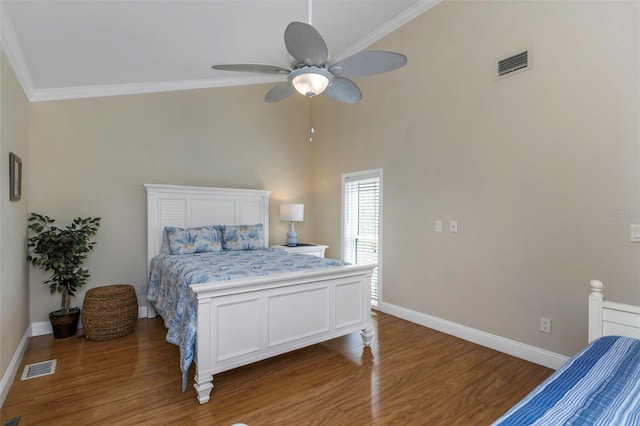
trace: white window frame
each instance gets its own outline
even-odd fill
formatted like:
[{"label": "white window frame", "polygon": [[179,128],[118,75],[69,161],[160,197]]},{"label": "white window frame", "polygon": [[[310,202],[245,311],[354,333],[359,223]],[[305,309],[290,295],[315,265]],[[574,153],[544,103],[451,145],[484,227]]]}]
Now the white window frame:
[{"label": "white window frame", "polygon": [[345,234],[346,212],[346,197],[345,186],[348,181],[365,179],[377,177],[379,180],[379,198],[378,213],[379,217],[378,230],[378,269],[377,274],[378,278],[377,287],[377,300],[372,300],[372,308],[377,308],[382,301],[382,264],[383,254],[382,250],[383,244],[382,238],[383,232],[383,168],[379,168],[347,173],[342,174],[341,187],[342,194],[341,207],[341,258],[345,260]]}]

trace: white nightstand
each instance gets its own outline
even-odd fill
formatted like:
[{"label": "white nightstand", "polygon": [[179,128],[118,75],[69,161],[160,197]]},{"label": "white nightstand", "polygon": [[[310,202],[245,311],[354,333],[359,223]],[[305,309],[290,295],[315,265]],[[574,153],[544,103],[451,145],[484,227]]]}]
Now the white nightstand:
[{"label": "white nightstand", "polygon": [[308,243],[305,244],[299,244],[295,247],[291,247],[284,245],[279,245],[271,246],[271,248],[281,249],[291,253],[298,253],[305,254],[325,258],[325,250],[329,247],[326,245]]}]

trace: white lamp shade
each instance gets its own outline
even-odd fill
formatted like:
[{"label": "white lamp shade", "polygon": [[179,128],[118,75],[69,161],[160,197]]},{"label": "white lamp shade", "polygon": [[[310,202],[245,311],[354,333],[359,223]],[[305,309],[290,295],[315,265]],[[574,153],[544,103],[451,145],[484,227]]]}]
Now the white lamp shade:
[{"label": "white lamp shade", "polygon": [[280,220],[285,221],[303,221],[304,211],[304,204],[280,204]]}]

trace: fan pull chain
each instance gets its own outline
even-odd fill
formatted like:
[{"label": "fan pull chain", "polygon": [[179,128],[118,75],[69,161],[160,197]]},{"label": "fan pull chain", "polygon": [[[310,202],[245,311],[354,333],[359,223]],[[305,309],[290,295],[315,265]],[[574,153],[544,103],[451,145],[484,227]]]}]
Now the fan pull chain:
[{"label": "fan pull chain", "polygon": [[309,142],[311,143],[313,140],[313,136],[315,132],[315,130],[312,124],[311,105],[311,99],[309,99],[309,121],[310,133]]}]

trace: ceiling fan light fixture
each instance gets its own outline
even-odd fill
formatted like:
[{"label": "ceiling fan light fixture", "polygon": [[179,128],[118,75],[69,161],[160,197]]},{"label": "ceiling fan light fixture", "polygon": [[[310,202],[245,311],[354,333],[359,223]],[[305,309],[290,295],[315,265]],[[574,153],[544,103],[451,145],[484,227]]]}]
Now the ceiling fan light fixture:
[{"label": "ceiling fan light fixture", "polygon": [[317,30],[310,24],[294,21],[287,26],[284,36],[286,49],[294,61],[290,69],[275,65],[257,64],[230,64],[214,65],[213,69],[220,70],[272,74],[288,74],[288,80],[271,88],[264,98],[265,102],[274,103],[293,95],[297,92],[309,98],[322,94],[334,100],[344,103],[354,103],[362,100],[362,93],[356,84],[350,79],[354,77],[365,77],[398,69],[407,63],[407,58],[403,54],[384,51],[361,51],[336,62],[328,61],[328,51],[326,43]]},{"label": "ceiling fan light fixture", "polygon": [[326,69],[313,66],[314,67],[305,67],[294,70],[289,74],[288,80],[296,90],[300,93],[311,98],[320,94],[330,85],[333,80],[333,75],[328,71]]}]

